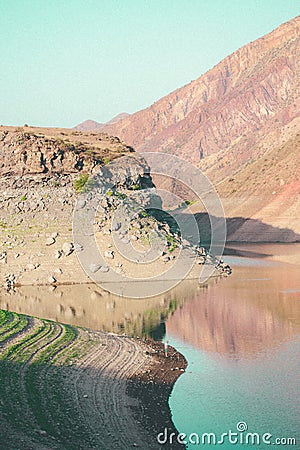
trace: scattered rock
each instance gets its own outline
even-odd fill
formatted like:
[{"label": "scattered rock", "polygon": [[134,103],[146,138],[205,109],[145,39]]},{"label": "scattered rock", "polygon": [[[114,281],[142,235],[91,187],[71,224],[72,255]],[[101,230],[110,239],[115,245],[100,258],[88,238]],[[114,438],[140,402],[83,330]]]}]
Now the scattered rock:
[{"label": "scattered rock", "polygon": [[104,254],[105,257],[112,259],[114,259],[114,252],[112,251],[105,251]]},{"label": "scattered rock", "polygon": [[102,297],[102,294],[101,293],[97,291],[93,291],[90,296],[92,300],[94,300],[98,299]]},{"label": "scattered rock", "polygon": [[0,263],[5,264],[7,263],[7,252],[5,251],[1,253],[0,254]]},{"label": "scattered rock", "polygon": [[55,242],[55,238],[51,237],[50,237],[46,239],[45,244],[47,246],[53,245],[56,241]]},{"label": "scattered rock", "polygon": [[54,271],[55,274],[60,275],[63,273],[62,269],[60,268],[56,268]]},{"label": "scattered rock", "polygon": [[92,263],[89,268],[90,268],[90,270],[92,273],[96,273],[99,269],[100,271],[101,265],[99,264]]},{"label": "scattered rock", "polygon": [[56,251],[54,257],[55,255],[55,259],[59,259],[62,255],[62,251],[60,250],[58,250]]},{"label": "scattered rock", "polygon": [[86,201],[82,199],[81,199],[79,200],[78,200],[77,204],[77,208],[80,209],[84,208],[86,204]]},{"label": "scattered rock", "polygon": [[112,231],[118,231],[121,227],[121,223],[114,223],[111,228]]},{"label": "scattered rock", "polygon": [[74,248],[73,243],[69,242],[70,243],[65,242],[62,247],[62,250],[66,257],[67,256],[68,256],[73,252]]},{"label": "scattered rock", "polygon": [[7,290],[9,291],[14,289],[15,281],[16,278],[14,274],[13,273],[11,274],[4,275],[4,278]]},{"label": "scattered rock", "polygon": [[205,257],[201,256],[200,255],[197,259],[197,264],[205,264]]},{"label": "scattered rock", "polygon": [[73,251],[78,252],[83,251],[83,245],[79,244],[80,243],[75,243],[73,246]]},{"label": "scattered rock", "polygon": [[54,276],[50,276],[48,279],[48,282],[51,283],[55,283],[57,281],[55,277]]}]

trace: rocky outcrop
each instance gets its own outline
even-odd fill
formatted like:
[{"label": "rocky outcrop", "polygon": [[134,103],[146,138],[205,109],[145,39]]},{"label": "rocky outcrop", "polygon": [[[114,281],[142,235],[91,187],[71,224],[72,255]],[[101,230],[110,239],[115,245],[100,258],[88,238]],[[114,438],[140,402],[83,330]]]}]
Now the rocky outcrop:
[{"label": "rocky outcrop", "polygon": [[1,162],[0,171],[0,175],[4,176],[36,174],[63,174],[83,172],[87,172],[92,173],[96,166],[103,165],[114,159],[129,153],[134,152],[132,148],[121,142],[119,138],[110,136],[104,133],[93,135],[85,135],[79,132],[63,131],[59,132],[53,132],[48,129],[22,128],[0,127],[0,158]]},{"label": "rocky outcrop", "polygon": [[[80,183],[86,181],[83,177],[88,177],[111,161],[125,155],[131,156],[119,165],[119,176],[128,187],[132,185],[138,188],[153,186],[146,161],[137,154],[133,156],[133,149],[127,146],[117,138],[103,134],[98,135],[88,134],[84,135],[79,132],[63,131],[61,135],[58,130],[38,129],[31,131],[1,127],[0,132],[0,157],[2,163],[0,169],[0,187],[1,191],[0,202],[1,224],[23,224],[35,222],[40,225],[56,221],[63,223],[70,222],[78,193],[82,187]],[[78,141],[79,135],[82,141]]]}]

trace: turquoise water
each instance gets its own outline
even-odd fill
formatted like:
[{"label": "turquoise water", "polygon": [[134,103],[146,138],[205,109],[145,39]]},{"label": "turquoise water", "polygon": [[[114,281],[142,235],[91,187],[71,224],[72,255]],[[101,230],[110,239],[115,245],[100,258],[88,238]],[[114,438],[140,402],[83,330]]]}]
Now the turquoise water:
[{"label": "turquoise water", "polygon": [[[166,339],[184,355],[188,362],[187,370],[176,382],[169,402],[176,428],[188,436],[180,438],[187,442],[187,449],[216,447],[241,450],[247,448],[257,449],[276,448],[300,448],[300,358],[299,269],[293,265],[264,264],[253,261],[249,265],[244,259],[241,264],[237,264],[231,277],[205,289],[176,311],[166,322]],[[205,433],[213,433],[209,438]]]},{"label": "turquoise water", "polygon": [[[217,441],[221,439],[221,435],[231,430],[237,433],[237,423],[245,422],[250,433],[260,433],[260,440],[265,432],[273,435],[269,442],[275,442],[275,438],[287,437],[297,438],[299,427],[299,364],[300,342],[295,340],[287,343],[279,348],[253,359],[245,360],[225,360],[219,355],[202,352],[190,346],[184,345],[182,341],[176,341],[172,336],[172,343],[183,352],[189,363],[187,372],[179,378],[175,386],[170,399],[170,405],[175,425],[178,430],[187,434],[197,433],[202,438],[203,433],[215,433]],[[251,445],[243,444],[231,444],[225,436],[223,444],[218,444],[225,449],[229,448],[242,449]],[[209,447],[208,443],[197,445],[189,443],[187,449]],[[254,448],[266,448],[267,444],[258,445],[256,437]],[[248,432],[244,432],[232,437],[232,441],[239,439],[241,434],[245,436]],[[295,446],[284,445],[285,448],[300,448],[299,444]],[[194,443],[196,438],[191,436]]]}]

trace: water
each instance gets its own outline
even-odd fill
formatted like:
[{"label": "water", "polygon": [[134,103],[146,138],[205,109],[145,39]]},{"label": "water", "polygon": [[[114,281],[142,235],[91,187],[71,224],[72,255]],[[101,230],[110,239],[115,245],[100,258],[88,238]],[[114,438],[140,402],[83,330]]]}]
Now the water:
[{"label": "water", "polygon": [[[300,367],[300,287],[299,266],[278,263],[260,258],[243,258],[232,256],[226,258],[234,267],[233,275],[220,283],[211,284],[175,311],[166,321],[166,338],[185,355],[188,361],[187,371],[176,382],[170,400],[170,405],[176,429],[187,435],[188,449],[209,447],[208,436],[202,444],[203,433],[213,433],[210,437],[212,446],[214,441],[225,449],[243,449],[247,447],[265,449],[268,445],[275,444],[277,438],[283,438],[280,448],[300,448],[299,426],[300,422],[299,399],[300,385],[299,381]],[[296,445],[289,445],[287,438],[297,438]],[[223,432],[229,434],[229,430],[238,434],[229,436],[221,437]],[[247,438],[251,444],[253,439],[254,445],[245,444]],[[246,431],[238,431],[247,427]]]},{"label": "water", "polygon": [[[260,441],[264,433],[272,433],[271,444],[278,438],[297,438],[300,420],[299,404],[300,304],[300,245],[249,245],[235,247],[227,250],[228,255],[223,258],[233,266],[233,274],[227,278],[211,280],[208,284],[199,286],[196,280],[188,280],[163,295],[144,300],[119,298],[100,289],[96,285],[62,286],[55,289],[46,287],[28,287],[18,288],[15,293],[0,292],[0,308],[94,329],[124,333],[134,336],[151,336],[159,340],[168,339],[188,360],[188,369],[176,382],[170,400],[170,405],[175,425],[179,431],[186,434],[195,433],[201,438],[203,433],[214,433],[218,442],[221,438],[222,433],[237,432],[237,424],[243,421],[248,430],[230,438],[239,440],[237,444],[232,444],[224,437],[223,449],[268,448],[264,443],[249,445],[239,443],[248,433],[258,433]],[[206,437],[206,444],[188,444],[189,449],[209,447]],[[277,445],[278,448],[300,448],[300,435],[296,445]],[[192,440],[196,441],[197,436],[192,434]]]}]

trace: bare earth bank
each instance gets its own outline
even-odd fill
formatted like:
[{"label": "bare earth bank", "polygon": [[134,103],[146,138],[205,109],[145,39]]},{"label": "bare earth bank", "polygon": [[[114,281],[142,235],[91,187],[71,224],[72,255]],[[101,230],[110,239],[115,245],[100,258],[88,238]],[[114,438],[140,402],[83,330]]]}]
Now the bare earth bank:
[{"label": "bare earth bank", "polygon": [[[0,311],[1,315],[0,340],[0,351],[1,399],[0,410],[1,448],[18,450],[16,449],[76,449],[127,450],[131,448],[153,449],[160,448],[157,442],[157,434],[167,427],[171,433],[175,431],[170,414],[168,399],[175,381],[185,369],[187,364],[183,356],[170,347],[169,358],[165,357],[161,343],[131,338],[125,336],[82,329],[4,311]],[[172,448],[184,448],[179,445],[172,444]]]}]

